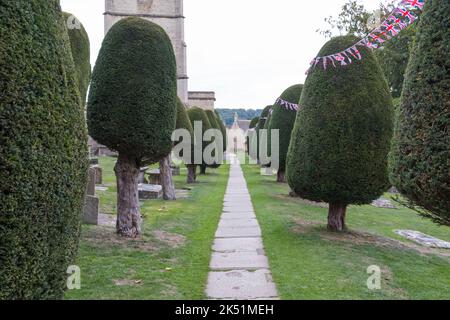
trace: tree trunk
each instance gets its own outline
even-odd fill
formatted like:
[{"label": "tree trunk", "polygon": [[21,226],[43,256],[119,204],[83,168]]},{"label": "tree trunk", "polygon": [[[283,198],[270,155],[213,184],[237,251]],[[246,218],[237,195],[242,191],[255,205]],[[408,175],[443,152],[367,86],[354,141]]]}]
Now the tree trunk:
[{"label": "tree trunk", "polygon": [[141,233],[141,219],[138,194],[138,178],[140,170],[140,167],[137,160],[128,156],[119,154],[118,160],[114,168],[117,182],[117,221],[116,225],[117,233],[124,237],[137,238]]},{"label": "tree trunk", "polygon": [[338,232],[347,230],[346,229],[345,220],[347,205],[334,203],[330,203],[329,205],[328,224],[328,230],[334,232]]},{"label": "tree trunk", "polygon": [[188,174],[187,175],[187,182],[188,184],[192,184],[195,183],[196,179],[196,172],[197,166],[195,165],[187,165]]},{"label": "tree trunk", "polygon": [[200,165],[200,173],[201,175],[205,175],[206,174],[206,170],[207,166],[205,165]]},{"label": "tree trunk", "polygon": [[166,200],[176,200],[175,188],[174,185],[172,177],[172,170],[170,165],[171,163],[171,158],[169,154],[168,156],[159,161],[160,167],[160,179],[163,191],[163,199]]},{"label": "tree trunk", "polygon": [[286,179],[285,172],[283,170],[279,169],[277,173],[277,182],[282,183],[286,183]]}]

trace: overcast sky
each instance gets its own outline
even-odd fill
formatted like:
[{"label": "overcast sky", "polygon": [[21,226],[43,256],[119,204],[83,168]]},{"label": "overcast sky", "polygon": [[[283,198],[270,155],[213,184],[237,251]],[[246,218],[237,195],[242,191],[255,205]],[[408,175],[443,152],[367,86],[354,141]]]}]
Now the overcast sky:
[{"label": "overcast sky", "polygon": [[[186,42],[188,46],[187,57],[188,63],[189,91],[216,91],[216,108],[248,108],[259,109],[274,102],[284,90],[291,85],[303,82],[309,63],[327,40],[315,31],[324,26],[323,18],[336,14],[347,0],[184,0],[184,6]],[[89,35],[91,44],[91,62],[94,66],[104,35],[104,0],[61,0],[62,9],[75,15],[85,27]],[[373,10],[381,0],[359,0]]]}]

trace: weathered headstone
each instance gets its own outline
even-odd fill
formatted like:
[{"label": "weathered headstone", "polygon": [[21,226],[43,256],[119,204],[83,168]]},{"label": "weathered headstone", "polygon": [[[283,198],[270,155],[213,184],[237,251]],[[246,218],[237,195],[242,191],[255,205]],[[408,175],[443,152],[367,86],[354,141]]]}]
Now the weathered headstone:
[{"label": "weathered headstone", "polygon": [[140,169],[140,172],[138,178],[138,183],[140,183],[144,184],[148,183],[148,182],[145,176],[146,173],[149,168],[148,167],[144,167]]},{"label": "weathered headstone", "polygon": [[86,194],[89,195],[94,196],[95,194],[95,185],[96,175],[96,171],[94,168],[90,167],[89,169],[88,176],[88,182]]},{"label": "weathered headstone", "polygon": [[450,243],[433,237],[422,233],[417,231],[407,230],[395,230],[394,232],[408,239],[424,246],[433,248],[450,249]]},{"label": "weathered headstone", "polygon": [[396,209],[396,207],[392,204],[390,200],[382,198],[379,199],[372,202],[372,206],[379,208],[392,209]]},{"label": "weathered headstone", "polygon": [[151,200],[158,199],[162,198],[163,195],[162,186],[160,185],[144,184],[140,184],[138,185],[139,199],[142,200]]},{"label": "weathered headstone", "polygon": [[99,198],[95,196],[96,171],[93,167],[89,168],[88,182],[85,200],[84,209],[83,222],[87,224],[91,224],[98,225],[99,203]]},{"label": "weathered headstone", "polygon": [[161,183],[161,177],[160,170],[158,169],[152,169],[148,174],[149,180],[148,178],[149,184],[157,185],[160,185]]},{"label": "weathered headstone", "polygon": [[95,170],[95,184],[102,184],[102,168],[98,165],[92,165],[94,166],[90,166]]}]

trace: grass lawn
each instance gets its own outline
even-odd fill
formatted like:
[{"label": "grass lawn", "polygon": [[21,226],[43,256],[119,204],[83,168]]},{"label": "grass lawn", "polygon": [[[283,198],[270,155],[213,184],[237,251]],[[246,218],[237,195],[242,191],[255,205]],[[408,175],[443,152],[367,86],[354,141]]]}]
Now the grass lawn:
[{"label": "grass lawn", "polygon": [[[326,231],[327,208],[300,199],[288,198],[289,187],[285,184],[277,184],[274,177],[260,176],[258,166],[242,165],[257,216],[262,229],[264,242],[275,282],[282,299],[450,299],[450,251],[423,248],[395,234],[394,229],[408,229],[420,231],[450,242],[450,228],[440,227],[427,220],[422,219],[409,209],[381,209],[370,206],[351,206],[348,211],[348,226],[352,232],[341,234],[331,234]],[[378,265],[382,271],[381,290],[370,291],[366,284],[368,277],[367,268],[372,265]]]},{"label": "grass lawn", "polygon": [[[146,201],[141,209],[143,217],[143,238],[138,240],[124,240],[116,236],[114,226],[83,226],[80,248],[76,263],[81,269],[81,289],[66,292],[66,299],[203,299],[209,267],[212,243],[222,209],[224,194],[228,177],[229,166],[224,165],[217,170],[209,170],[207,176],[199,176],[197,185],[189,185],[188,198],[170,202],[160,200]],[[100,164],[103,169],[103,183],[109,190],[97,192],[100,197],[101,211],[115,217],[116,207],[116,189],[113,169],[115,158],[100,158]],[[177,189],[185,188],[186,169],[182,167],[181,176],[174,177]]]}]

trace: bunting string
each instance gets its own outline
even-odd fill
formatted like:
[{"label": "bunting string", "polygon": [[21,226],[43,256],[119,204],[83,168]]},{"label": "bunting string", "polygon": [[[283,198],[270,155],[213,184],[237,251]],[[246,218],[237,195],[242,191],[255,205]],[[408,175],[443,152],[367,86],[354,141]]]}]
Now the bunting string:
[{"label": "bunting string", "polygon": [[[287,109],[288,110],[294,111],[298,111],[299,107],[298,104],[288,102],[288,101],[281,99],[283,98],[278,98],[275,103]],[[270,112],[271,114],[273,111],[273,109],[271,109]]]},{"label": "bunting string", "polygon": [[356,60],[362,60],[362,55],[358,48],[362,46],[374,50],[379,48],[387,41],[398,35],[400,31],[406,28],[417,20],[418,17],[416,13],[417,10],[422,10],[426,0],[401,0],[395,9],[389,14],[387,19],[378,27],[373,30],[361,40],[350,47],[338,53],[332,54],[327,56],[317,57],[311,61],[311,65],[306,74],[307,74],[320,64],[325,71],[331,65],[336,68],[336,65],[345,66]]}]

